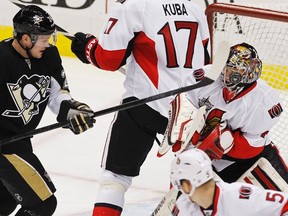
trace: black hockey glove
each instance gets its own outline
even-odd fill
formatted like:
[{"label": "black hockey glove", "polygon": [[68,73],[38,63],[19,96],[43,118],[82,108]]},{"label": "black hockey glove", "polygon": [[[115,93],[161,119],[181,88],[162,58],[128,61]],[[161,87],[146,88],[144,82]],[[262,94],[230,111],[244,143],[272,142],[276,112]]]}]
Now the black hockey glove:
[{"label": "black hockey glove", "polygon": [[57,121],[60,122],[64,122],[68,120],[69,120],[69,126],[70,130],[75,134],[79,134],[93,127],[93,123],[97,122],[94,120],[93,116],[93,112],[88,105],[85,104],[74,100],[63,100],[61,104],[59,113],[57,117]]},{"label": "black hockey glove", "polygon": [[72,52],[84,63],[88,64],[91,63],[95,65],[96,61],[95,59],[94,52],[97,46],[98,42],[97,38],[94,36],[90,34],[86,34],[79,32],[74,35],[75,36],[73,40],[72,39],[71,48]]}]

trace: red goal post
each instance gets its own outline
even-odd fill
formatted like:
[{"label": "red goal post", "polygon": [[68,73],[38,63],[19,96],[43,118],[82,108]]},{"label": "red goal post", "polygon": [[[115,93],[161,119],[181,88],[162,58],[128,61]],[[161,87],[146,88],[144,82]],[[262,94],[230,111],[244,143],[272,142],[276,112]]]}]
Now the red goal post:
[{"label": "red goal post", "polygon": [[288,12],[288,4],[284,5],[279,5],[267,4],[261,6],[247,6],[223,3],[215,3],[208,6],[206,10],[206,13],[211,36],[212,58],[213,59],[214,50],[219,42],[226,39],[232,45],[243,42],[249,43],[255,47],[263,63],[263,70],[261,78],[265,80],[269,85],[278,90],[283,103],[282,103],[284,111],[279,122],[275,125],[269,133],[272,140],[280,149],[281,154],[288,165]]}]

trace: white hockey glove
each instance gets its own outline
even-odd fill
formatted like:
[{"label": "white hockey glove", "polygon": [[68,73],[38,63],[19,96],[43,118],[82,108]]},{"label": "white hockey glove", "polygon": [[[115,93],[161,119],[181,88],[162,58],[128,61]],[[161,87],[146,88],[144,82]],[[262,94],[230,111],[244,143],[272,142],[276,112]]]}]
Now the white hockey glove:
[{"label": "white hockey glove", "polygon": [[208,136],[201,142],[196,147],[206,152],[212,160],[218,160],[222,158],[224,154],[228,153],[232,148],[234,144],[234,139],[232,133],[232,132],[227,126],[227,122],[225,121],[216,126]]},{"label": "white hockey glove", "polygon": [[73,100],[65,100],[61,102],[59,114],[58,113],[57,120],[59,122],[63,122],[69,120],[69,127],[71,131],[75,134],[79,134],[93,127],[93,123],[95,123],[96,122],[94,118],[92,118],[94,113],[89,106],[83,103]]},{"label": "white hockey glove", "polygon": [[169,119],[167,127],[161,144],[159,148],[157,156],[161,157],[168,152],[171,147],[173,152],[177,154],[181,152],[189,147],[192,139],[192,144],[196,144],[199,139],[200,133],[205,123],[205,112],[206,107],[204,106],[198,109],[194,107],[192,103],[188,100],[185,94],[178,94],[175,98],[170,104]]}]

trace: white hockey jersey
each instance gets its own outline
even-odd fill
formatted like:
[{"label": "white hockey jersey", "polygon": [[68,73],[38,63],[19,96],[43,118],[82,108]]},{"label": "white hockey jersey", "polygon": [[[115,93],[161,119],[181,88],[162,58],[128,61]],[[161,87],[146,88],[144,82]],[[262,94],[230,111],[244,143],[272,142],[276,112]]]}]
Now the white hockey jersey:
[{"label": "white hockey jersey", "polygon": [[[188,99],[197,107],[205,105],[207,106],[206,121],[206,129],[208,131],[220,122],[227,121],[229,127],[232,131],[234,139],[234,147],[226,154],[230,157],[240,159],[246,159],[251,158],[259,154],[263,150],[264,146],[272,143],[268,136],[268,132],[279,119],[282,111],[281,100],[275,90],[267,85],[264,81],[260,79],[247,89],[242,92],[229,102],[225,102],[223,95],[223,85],[219,76],[218,79],[212,84],[199,89],[188,92]],[[189,82],[189,77],[185,84],[190,84],[193,80]]]},{"label": "white hockey jersey", "polygon": [[[97,66],[102,69],[107,70],[114,71],[126,63],[126,78],[124,84],[125,89],[124,98],[133,96],[140,99],[167,91],[179,88],[183,82],[184,79],[192,70],[197,69],[210,62],[210,49],[209,32],[205,14],[203,9],[193,2],[186,0],[118,0],[109,15],[100,35],[98,44],[94,54]],[[161,99],[147,104],[165,116],[168,116],[169,103],[173,97]]]},{"label": "white hockey jersey", "polygon": [[204,209],[195,203],[193,203],[189,200],[187,196],[182,195],[177,199],[176,204],[173,215],[184,216],[288,216],[288,193],[286,193],[270,190],[264,190],[250,184],[242,183],[237,182],[229,184],[224,182],[217,182],[212,206],[208,209]]}]

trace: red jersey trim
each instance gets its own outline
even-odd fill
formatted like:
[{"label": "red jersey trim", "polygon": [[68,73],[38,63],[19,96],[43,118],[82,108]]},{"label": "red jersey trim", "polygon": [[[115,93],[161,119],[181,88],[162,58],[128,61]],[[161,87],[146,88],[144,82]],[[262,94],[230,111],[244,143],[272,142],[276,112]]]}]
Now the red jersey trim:
[{"label": "red jersey trim", "polygon": [[286,201],[286,202],[283,208],[282,207],[281,216],[284,216],[286,212],[287,214],[288,212],[288,201]]},{"label": "red jersey trim", "polygon": [[220,195],[220,189],[218,185],[216,183],[215,186],[215,192],[213,202],[213,212],[211,216],[215,216],[217,214],[218,210],[218,206]]},{"label": "red jersey trim", "polygon": [[133,54],[136,61],[141,68],[151,81],[156,88],[158,89],[159,81],[159,74],[157,66],[158,64],[158,58],[156,53],[155,42],[149,38],[148,37],[144,32],[140,32],[137,37],[136,36],[133,46],[134,44]]},{"label": "red jersey trim", "polygon": [[237,99],[242,97],[251,91],[256,87],[257,83],[257,81],[254,81],[256,82],[252,84],[252,85],[245,89],[233,98],[232,99],[228,98],[230,97],[229,94],[230,93],[228,89],[224,87],[223,90],[222,94],[224,99],[227,102],[225,103],[229,103],[233,101],[237,100]]},{"label": "red jersey trim", "polygon": [[116,71],[120,66],[125,56],[126,50],[127,49],[117,50],[113,50],[111,51],[103,49],[101,45],[98,44],[98,45],[95,51],[95,58],[97,63],[99,67],[100,68],[104,70]]},{"label": "red jersey trim", "polygon": [[253,157],[257,155],[263,151],[264,147],[265,146],[259,147],[255,147],[251,146],[247,140],[243,135],[241,131],[232,132],[234,140],[234,145],[231,150],[227,153],[227,155],[234,158],[243,159],[248,159]]}]

